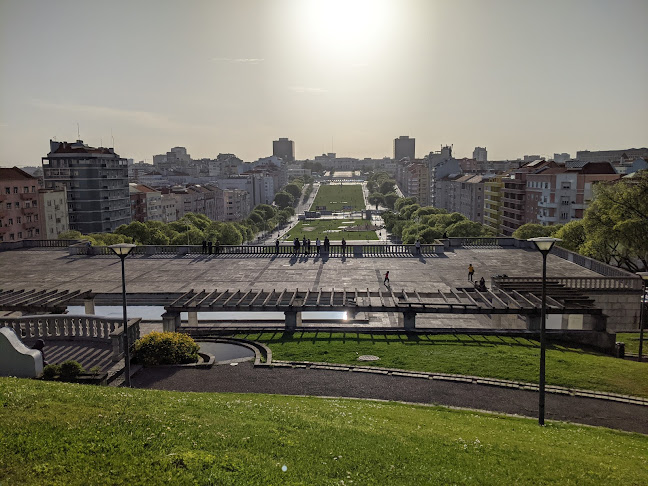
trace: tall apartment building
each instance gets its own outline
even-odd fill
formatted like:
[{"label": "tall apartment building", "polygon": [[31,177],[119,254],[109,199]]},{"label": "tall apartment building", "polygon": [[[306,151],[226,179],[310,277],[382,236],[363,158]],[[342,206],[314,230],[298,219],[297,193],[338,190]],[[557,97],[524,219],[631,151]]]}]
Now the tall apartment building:
[{"label": "tall apartment building", "polygon": [[166,192],[166,193],[161,191],[160,203],[161,211],[161,221],[165,223],[169,223],[177,220],[178,218],[176,208],[177,202],[173,194]]},{"label": "tall apartment building", "polygon": [[514,171],[507,177],[503,178],[503,187],[501,191],[501,223],[499,233],[505,236],[511,236],[516,229],[528,222],[526,219],[526,179],[528,174],[537,172],[545,168],[559,167],[552,161],[536,160],[525,165]]},{"label": "tall apartment building", "polygon": [[67,199],[67,192],[64,186],[59,188],[47,190],[43,189],[39,189],[39,202],[42,214],[43,230],[42,238],[47,239],[57,239],[61,233],[69,230],[69,217]]},{"label": "tall apartment building", "polygon": [[500,231],[501,217],[501,196],[503,185],[503,175],[494,175],[492,176],[484,176],[484,224],[492,229],[497,235]]},{"label": "tall apartment building", "polygon": [[424,160],[427,164],[429,169],[429,178],[430,182],[429,195],[429,205],[437,207],[436,201],[437,193],[437,181],[452,174],[461,174],[462,171],[458,160],[454,159],[452,155],[452,146],[442,146],[440,152],[430,152]]},{"label": "tall apartment building", "polygon": [[437,188],[436,207],[447,210],[450,212],[458,212],[462,214],[472,221],[483,223],[484,195],[484,176],[477,174],[455,174],[443,178],[437,181]]},{"label": "tall apartment building", "polygon": [[0,168],[0,242],[8,242],[34,238],[39,239],[43,237],[43,231],[39,200],[39,182],[37,178],[14,166],[13,168]]},{"label": "tall apartment building", "polygon": [[295,158],[294,142],[286,138],[279,138],[279,140],[273,141],[273,155],[280,158],[286,162],[293,162]]},{"label": "tall apartment building", "polygon": [[400,159],[396,165],[396,181],[401,191],[405,197],[414,197],[420,205],[425,206],[429,205],[429,170],[427,164],[421,161],[417,161],[408,159]]},{"label": "tall apartment building", "polygon": [[538,223],[544,225],[564,224],[570,221],[583,218],[585,210],[593,197],[593,185],[597,182],[618,180],[620,177],[609,162],[600,162],[596,163],[588,163],[582,167],[575,168],[557,167],[549,167],[535,173],[529,173],[526,177],[526,192],[525,221],[529,223]]},{"label": "tall apartment building", "polygon": [[224,202],[224,221],[240,221],[246,218],[250,212],[251,208],[251,205],[249,201],[249,193],[245,191],[236,189],[223,190]]},{"label": "tall apartment building", "polygon": [[474,151],[473,152],[473,159],[474,159],[478,162],[487,162],[487,151],[486,147],[475,147]]},{"label": "tall apartment building", "polygon": [[73,143],[50,141],[50,153],[42,159],[44,183],[46,189],[54,189],[63,184],[67,191],[67,201],[70,220],[70,229],[79,231],[84,234],[114,231],[119,225],[131,223],[128,178],[128,164],[126,159],[118,156],[112,148],[93,148],[78,140]]},{"label": "tall apartment building", "polygon": [[415,157],[415,139],[408,136],[400,136],[394,140],[393,146],[394,160],[397,162],[404,158],[408,157],[410,161],[414,161]]}]

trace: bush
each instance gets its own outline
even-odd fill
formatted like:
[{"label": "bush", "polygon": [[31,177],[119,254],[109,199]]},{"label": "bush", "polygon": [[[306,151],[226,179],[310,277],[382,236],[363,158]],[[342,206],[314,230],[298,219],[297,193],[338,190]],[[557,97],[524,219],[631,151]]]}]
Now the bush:
[{"label": "bush", "polygon": [[197,362],[199,346],[190,336],[184,334],[171,332],[152,332],[136,341],[134,347],[134,359],[138,362],[147,366],[163,364],[181,364]]},{"label": "bush", "polygon": [[63,362],[60,366],[60,372],[61,378],[65,380],[72,379],[83,373],[84,369],[81,364],[76,361],[71,360]]},{"label": "bush", "polygon": [[57,364],[47,364],[43,369],[43,378],[47,380],[52,380],[56,378],[56,376],[60,375],[61,373],[61,366]]}]

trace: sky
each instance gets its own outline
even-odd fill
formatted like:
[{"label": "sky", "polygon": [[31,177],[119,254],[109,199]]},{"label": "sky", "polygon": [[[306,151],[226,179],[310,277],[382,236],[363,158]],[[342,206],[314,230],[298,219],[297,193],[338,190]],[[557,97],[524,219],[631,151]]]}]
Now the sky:
[{"label": "sky", "polygon": [[49,139],[72,141],[79,137],[91,146],[112,146],[123,157],[152,162],[152,156],[183,145],[193,158],[214,158],[220,153],[232,153],[249,162],[272,154],[272,141],[285,136],[294,141],[298,160],[329,152],[358,158],[393,156],[393,140],[402,134],[416,138],[416,157],[422,157],[444,145],[453,145],[455,157],[471,157],[475,146],[486,146],[490,160],[515,159],[527,154],[547,155],[580,150],[606,150],[648,146],[648,0],[205,0],[201,1],[133,0],[0,0],[0,166],[38,165],[49,150]]}]

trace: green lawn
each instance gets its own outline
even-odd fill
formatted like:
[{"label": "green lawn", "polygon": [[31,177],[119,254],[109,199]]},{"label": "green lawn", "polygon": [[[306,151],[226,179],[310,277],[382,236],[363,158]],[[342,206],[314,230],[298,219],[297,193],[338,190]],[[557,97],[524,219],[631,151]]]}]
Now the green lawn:
[{"label": "green lawn", "polygon": [[365,205],[362,190],[362,186],[358,184],[343,184],[345,185],[335,184],[327,185],[321,184],[319,188],[311,208],[314,212],[318,206],[326,206],[326,210],[337,211],[342,211],[347,206],[351,206],[353,210],[357,211],[365,209]]},{"label": "green lawn", "polygon": [[332,241],[340,241],[344,237],[347,241],[358,240],[379,240],[375,231],[344,231],[343,227],[348,227],[370,223],[370,222],[360,219],[347,219],[321,220],[317,220],[301,221],[284,237],[284,240],[294,240],[295,236],[301,241],[303,237],[310,238],[313,245],[318,237],[323,241],[326,235]]},{"label": "green lawn", "polygon": [[648,436],[597,428],[549,422],[546,427],[539,427],[534,420],[442,408],[356,400],[234,394],[183,393],[77,385],[0,377],[0,484],[43,485],[209,485],[393,485],[460,484],[464,485],[541,484],[648,484]]},{"label": "green lawn", "polygon": [[[338,363],[343,364],[367,364],[356,361],[359,355],[369,354],[380,356],[380,361],[371,363],[377,366],[431,372],[471,375],[537,383],[539,363],[539,346],[537,342],[519,338],[470,335],[431,335],[409,336],[405,335],[304,333],[274,333],[259,334],[252,333],[240,336],[267,344],[273,352],[273,359]],[[549,345],[546,357],[546,379],[548,385],[604,391],[643,397],[648,397],[648,365],[560,345]]]}]

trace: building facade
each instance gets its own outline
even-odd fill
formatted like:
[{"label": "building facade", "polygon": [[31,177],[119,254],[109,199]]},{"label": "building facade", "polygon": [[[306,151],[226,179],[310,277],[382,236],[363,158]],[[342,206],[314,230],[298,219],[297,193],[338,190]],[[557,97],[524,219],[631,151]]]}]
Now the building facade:
[{"label": "building facade", "polygon": [[112,232],[121,225],[131,223],[127,160],[116,154],[112,148],[92,148],[79,140],[73,143],[50,141],[50,153],[42,159],[45,189],[55,189],[62,184],[66,188],[70,225],[70,229],[79,231],[84,234],[107,232]]},{"label": "building facade", "polygon": [[26,239],[43,239],[42,214],[40,210],[39,197],[39,180],[21,169],[15,167],[11,168],[0,168],[0,242],[20,241]]},{"label": "building facade", "polygon": [[286,138],[279,138],[279,140],[273,141],[273,155],[280,158],[286,162],[293,162],[295,158],[294,142]]},{"label": "building facade", "polygon": [[487,162],[487,151],[486,147],[475,147],[474,151],[473,152],[473,159],[474,159],[478,162]]},{"label": "building facade", "polygon": [[43,215],[43,232],[42,237],[45,239],[57,239],[61,233],[69,230],[69,217],[67,199],[67,193],[65,187],[47,190],[43,189],[39,190],[39,196],[41,211]]},{"label": "building facade", "polygon": [[415,139],[408,136],[401,136],[395,139],[394,138],[393,148],[394,160],[397,162],[407,157],[410,161],[414,161],[415,157]]}]

